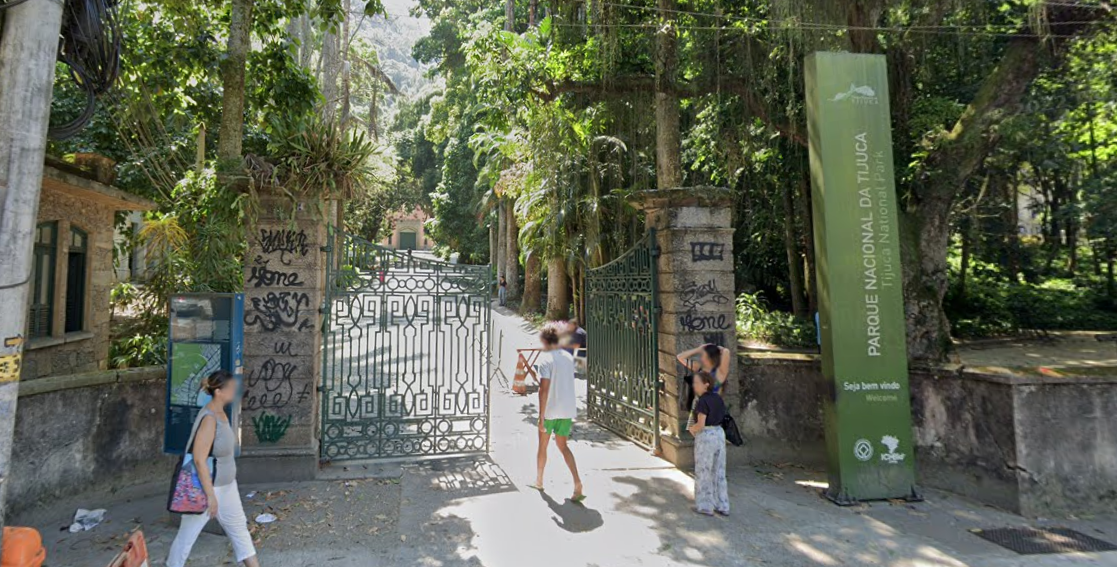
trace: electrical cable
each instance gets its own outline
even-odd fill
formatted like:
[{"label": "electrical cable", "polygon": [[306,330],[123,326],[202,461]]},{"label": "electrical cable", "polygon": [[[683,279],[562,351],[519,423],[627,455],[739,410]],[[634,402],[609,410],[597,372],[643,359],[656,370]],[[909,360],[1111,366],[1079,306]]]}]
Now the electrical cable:
[{"label": "electrical cable", "polygon": [[63,125],[50,127],[48,134],[53,140],[63,140],[73,137],[85,127],[95,114],[97,98],[109,91],[119,75],[121,64],[121,31],[116,16],[116,10],[119,0],[66,0],[64,8],[58,59],[69,67],[70,75],[74,82],[86,95],[86,105],[82,112],[72,121]]},{"label": "electrical cable", "polygon": [[5,2],[0,2],[0,11],[10,8],[28,1],[29,0],[9,0]]}]

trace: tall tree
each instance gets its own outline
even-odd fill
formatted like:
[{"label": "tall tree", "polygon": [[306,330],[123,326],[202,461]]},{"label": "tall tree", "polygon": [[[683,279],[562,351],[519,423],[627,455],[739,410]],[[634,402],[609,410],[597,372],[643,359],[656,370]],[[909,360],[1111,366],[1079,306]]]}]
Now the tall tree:
[{"label": "tall tree", "polygon": [[254,0],[231,0],[230,19],[226,58],[222,65],[222,78],[223,88],[221,122],[218,146],[218,158],[223,161],[236,161],[241,158],[243,138],[245,103],[245,72],[248,55],[251,48],[251,37]]}]

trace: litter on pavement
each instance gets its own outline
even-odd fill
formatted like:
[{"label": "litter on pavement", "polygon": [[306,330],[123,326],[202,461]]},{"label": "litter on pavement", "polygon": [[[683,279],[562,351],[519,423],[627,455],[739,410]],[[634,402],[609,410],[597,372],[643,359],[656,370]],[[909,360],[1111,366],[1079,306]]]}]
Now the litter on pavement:
[{"label": "litter on pavement", "polygon": [[75,514],[73,522],[68,529],[72,533],[91,530],[102,522],[106,513],[106,509],[89,510],[78,508]]}]

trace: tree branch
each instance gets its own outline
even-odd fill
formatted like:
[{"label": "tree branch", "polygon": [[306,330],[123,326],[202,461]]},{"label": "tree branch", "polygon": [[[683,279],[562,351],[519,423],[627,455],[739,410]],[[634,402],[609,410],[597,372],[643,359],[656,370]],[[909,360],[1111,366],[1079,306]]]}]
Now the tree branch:
[{"label": "tree branch", "polygon": [[[807,142],[806,133],[801,125],[776,120],[766,102],[753,91],[751,83],[746,77],[723,77],[718,81],[709,81],[697,83],[675,82],[671,89],[673,94],[681,98],[692,98],[720,92],[726,92],[739,96],[747,108],[754,116],[792,141],[806,148]],[[565,94],[573,94],[596,100],[615,98],[633,94],[654,95],[656,86],[655,77],[650,75],[631,75],[612,78],[604,82],[569,81],[557,83],[548,83],[544,90],[532,90],[533,94],[542,101],[551,102]]]}]

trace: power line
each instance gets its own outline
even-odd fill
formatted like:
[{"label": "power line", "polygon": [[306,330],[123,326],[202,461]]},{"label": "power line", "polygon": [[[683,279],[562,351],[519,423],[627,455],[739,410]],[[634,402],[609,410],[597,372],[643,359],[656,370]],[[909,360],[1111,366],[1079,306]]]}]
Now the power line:
[{"label": "power line", "polygon": [[[960,35],[1021,36],[1044,37],[1074,37],[1049,34],[1027,34],[1019,31],[1017,26],[988,24],[923,25],[901,26],[854,26],[816,22],[808,22],[789,18],[783,19],[729,15],[673,9],[665,10],[647,6],[639,6],[602,1],[601,5],[639,11],[657,13],[667,13],[741,23],[767,25],[776,25],[787,28],[840,31],[876,31],[892,33],[932,33],[955,32]],[[572,24],[554,23],[562,27],[578,27],[586,25],[600,27],[659,27],[655,24],[626,24],[604,23]],[[678,29],[705,30],[724,30],[733,29],[722,26],[674,26]],[[1097,23],[1094,21],[1059,22],[1059,25],[1084,25]],[[987,31],[992,28],[1000,28],[1001,32]],[[1108,8],[1101,4],[1088,7]],[[1076,4],[1064,4],[1073,7],[1083,7]],[[968,33],[956,30],[976,30]]]},{"label": "power line", "polygon": [[[853,30],[871,30],[886,33],[918,33],[934,35],[950,35],[980,37],[1026,37],[1049,38],[1071,38],[1079,36],[1072,34],[1046,34],[994,32],[972,32],[944,30],[874,27],[876,28],[866,28],[831,26],[825,27],[789,25],[781,29],[797,29],[803,31],[834,32]],[[566,28],[610,28],[655,30],[663,27],[657,24],[617,24],[613,23],[599,24],[573,24],[557,22],[551,25]],[[676,25],[672,28],[679,30],[734,32],[749,33],[749,30],[738,27],[726,26],[698,26]]]}]

